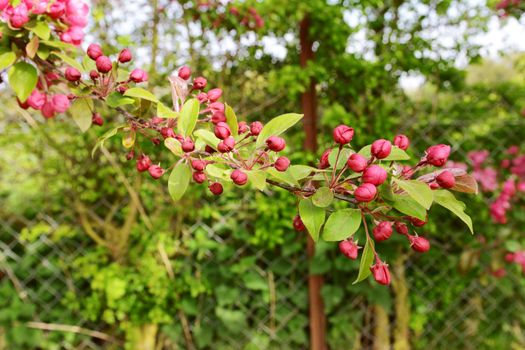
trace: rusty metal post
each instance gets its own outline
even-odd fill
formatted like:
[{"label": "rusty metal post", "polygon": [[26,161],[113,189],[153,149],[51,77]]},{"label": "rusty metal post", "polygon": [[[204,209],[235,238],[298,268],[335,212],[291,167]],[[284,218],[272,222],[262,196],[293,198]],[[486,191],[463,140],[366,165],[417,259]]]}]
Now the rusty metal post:
[{"label": "rusty metal post", "polygon": [[[312,275],[310,274],[308,278],[309,294],[309,312],[310,334],[310,350],[326,350],[326,323],[323,300],[321,294],[321,288],[323,284],[323,277],[320,275]],[[305,149],[314,153],[317,149],[317,99],[315,86],[316,82],[312,79],[307,89],[302,95],[302,107],[304,115],[303,122],[303,126],[305,134]],[[300,59],[301,67],[305,67],[309,61],[314,59],[314,53],[312,49],[312,42],[309,36],[309,18],[306,16],[300,23]],[[310,261],[315,253],[315,246],[313,241],[309,235],[307,238],[307,251]]]}]

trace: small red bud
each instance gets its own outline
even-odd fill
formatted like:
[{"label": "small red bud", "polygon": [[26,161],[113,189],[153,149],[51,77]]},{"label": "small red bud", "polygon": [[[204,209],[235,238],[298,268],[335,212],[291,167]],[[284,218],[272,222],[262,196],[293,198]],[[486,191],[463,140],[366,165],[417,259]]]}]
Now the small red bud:
[{"label": "small red bud", "polygon": [[188,80],[189,79],[191,75],[191,71],[189,67],[185,66],[184,66],[179,69],[178,74],[179,77],[184,80]]},{"label": "small red bud", "polygon": [[181,144],[181,147],[183,151],[187,153],[190,152],[194,151],[195,147],[195,146],[193,142],[190,138],[186,138]]},{"label": "small red bud", "polygon": [[223,140],[230,136],[231,135],[231,131],[229,126],[227,123],[223,122],[218,122],[220,123],[217,123],[214,129],[214,133],[216,137],[222,140]]},{"label": "small red bud", "polygon": [[409,232],[408,226],[404,223],[397,221],[396,221],[394,225],[396,231],[401,234],[403,235],[407,235]]},{"label": "small red bud", "polygon": [[391,236],[393,231],[392,228],[392,222],[388,222],[384,221],[386,222],[380,222],[373,230],[374,239],[379,242],[382,241],[389,239]]},{"label": "small red bud", "polygon": [[206,93],[204,92],[202,92],[197,95],[197,100],[198,98],[199,103],[206,103],[204,102],[208,101],[208,97]]},{"label": "small red bud", "polygon": [[99,57],[103,55],[103,52],[101,48],[98,44],[90,44],[88,47],[87,51],[87,55],[93,60],[97,60]]},{"label": "small red bud", "polygon": [[410,143],[410,141],[407,136],[400,134],[394,137],[394,145],[403,150],[405,150],[409,147]]},{"label": "small red bud", "polygon": [[450,146],[442,144],[438,144],[440,145],[436,145],[429,147],[426,151],[426,155],[423,159],[428,163],[437,167],[443,166],[447,161],[450,154],[450,150],[451,150]]},{"label": "small red bud", "polygon": [[176,135],[173,129],[168,127],[165,127],[161,128],[160,132],[164,139],[169,138],[175,138],[176,136]]},{"label": "small red bud", "polygon": [[118,60],[121,63],[126,63],[131,61],[133,57],[129,49],[125,48],[119,53]]},{"label": "small red bud", "polygon": [[390,155],[392,146],[390,141],[384,139],[380,139],[373,142],[371,148],[371,155],[378,159],[382,159],[386,158]]},{"label": "small red bud", "polygon": [[421,227],[425,225],[428,222],[419,219],[415,217],[410,217],[409,219],[413,226],[417,227]]},{"label": "small red bud", "polygon": [[233,171],[230,177],[234,183],[240,186],[244,185],[246,184],[248,180],[248,176],[243,172],[242,171],[237,169]]},{"label": "small red bud", "polygon": [[332,150],[333,149],[329,148],[323,153],[320,159],[318,167],[320,169],[325,169],[329,167],[330,166],[329,161],[329,156]]},{"label": "small red bud", "polygon": [[348,159],[347,161],[347,165],[352,171],[357,172],[361,172],[365,170],[367,166],[367,162],[366,158],[357,153],[353,153]]},{"label": "small red bud", "polygon": [[306,228],[300,216],[298,215],[296,215],[293,220],[293,226],[296,231],[301,232],[305,230]]},{"label": "small red bud", "polygon": [[208,99],[213,102],[217,101],[222,95],[222,90],[218,88],[216,88],[208,91],[207,94]]},{"label": "small red bud", "polygon": [[246,122],[242,121],[238,123],[238,134],[240,135],[248,131],[249,131],[249,127],[247,126]]},{"label": "small red bud", "polygon": [[92,115],[92,123],[98,126],[102,126],[104,122],[100,114],[101,113],[95,112]]},{"label": "small red bud", "polygon": [[263,124],[260,122],[256,121],[252,123],[251,122],[250,129],[250,134],[253,136],[258,136],[263,128]]},{"label": "small red bud", "polygon": [[91,79],[94,80],[98,79],[100,77],[99,73],[95,70],[91,70],[89,74]]},{"label": "small red bud", "polygon": [[198,77],[193,80],[193,89],[196,90],[201,90],[205,88],[207,84],[207,80],[203,77]]},{"label": "small red bud", "polygon": [[192,176],[194,181],[200,184],[204,182],[207,178],[205,173],[200,171],[195,171]]},{"label": "small red bud", "polygon": [[223,192],[223,187],[221,183],[216,182],[211,184],[210,184],[208,188],[214,195],[221,195]]},{"label": "small red bud", "polygon": [[164,168],[163,170],[159,165],[151,165],[148,169],[148,171],[152,178],[157,179],[159,179],[165,172]]},{"label": "small red bud", "polygon": [[148,75],[144,70],[140,69],[134,69],[130,74],[129,79],[134,82],[136,83],[140,83],[145,82],[148,80]]},{"label": "small red bud", "polygon": [[338,246],[341,253],[348,258],[354,260],[358,257],[358,251],[360,247],[352,240],[345,240],[340,242]]},{"label": "small red bud", "polygon": [[197,171],[202,171],[206,168],[207,162],[203,160],[197,159],[193,160],[192,159],[191,166],[192,168]]},{"label": "small red bud", "polygon": [[106,56],[99,56],[96,60],[96,64],[97,70],[101,73],[107,73],[111,71],[112,69],[112,63],[110,59]]},{"label": "small red bud", "polygon": [[388,175],[385,169],[378,165],[369,165],[364,171],[362,177],[362,181],[365,183],[370,183],[375,185],[378,186],[385,182],[387,178]]},{"label": "small red bud", "polygon": [[135,155],[135,151],[134,150],[130,150],[126,155],[126,160],[128,160],[128,161],[132,159],[134,159]]},{"label": "small red bud", "polygon": [[376,264],[375,264],[370,268],[372,272],[374,279],[380,284],[385,285],[389,285],[391,281],[390,273],[387,264],[383,262],[378,258],[376,258]]},{"label": "small red bud", "polygon": [[447,189],[451,188],[455,186],[455,178],[452,172],[446,170],[442,172],[436,177],[436,181],[442,188]]},{"label": "small red bud", "polygon": [[286,157],[282,156],[276,160],[274,165],[275,169],[281,172],[283,172],[287,170],[290,164],[290,160]]},{"label": "small red bud", "polygon": [[81,72],[75,68],[71,67],[68,67],[65,72],[65,77],[68,81],[73,82],[75,82],[81,79]]},{"label": "small red bud", "polygon": [[335,142],[341,145],[347,144],[347,143],[351,142],[352,139],[354,135],[354,129],[348,126],[344,125],[338,125],[333,131],[333,138]]},{"label": "small red bud", "polygon": [[280,137],[274,136],[270,136],[266,141],[267,147],[271,150],[275,152],[279,152],[283,150],[285,148],[286,144],[284,139]]},{"label": "small red bud", "polygon": [[222,153],[225,153],[230,152],[234,149],[235,145],[235,141],[233,137],[229,136],[231,137],[228,137],[224,140],[218,143],[217,150]]},{"label": "small red bud", "polygon": [[368,202],[372,201],[375,197],[377,193],[377,189],[373,184],[367,183],[363,183],[362,185],[357,188],[354,192],[354,195],[356,199],[360,202]]},{"label": "small red bud", "polygon": [[423,253],[428,251],[430,248],[430,243],[426,238],[419,236],[410,236],[409,238],[411,245],[411,247],[414,251]]},{"label": "small red bud", "polygon": [[147,170],[148,170],[151,165],[151,161],[149,157],[145,155],[141,155],[137,160],[136,167],[139,172],[143,172]]}]

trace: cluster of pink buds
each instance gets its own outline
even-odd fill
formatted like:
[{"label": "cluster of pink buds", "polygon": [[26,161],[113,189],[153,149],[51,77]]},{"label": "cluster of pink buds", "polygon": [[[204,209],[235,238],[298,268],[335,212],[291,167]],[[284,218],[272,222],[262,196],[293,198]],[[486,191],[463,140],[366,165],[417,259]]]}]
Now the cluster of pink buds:
[{"label": "cluster of pink buds", "polygon": [[500,13],[500,17],[506,17],[510,14],[516,13],[516,15],[518,15],[524,10],[525,6],[525,4],[520,0],[501,0],[496,4],[496,8]]},{"label": "cluster of pink buds", "polygon": [[505,255],[505,261],[508,263],[513,263],[518,265],[521,266],[522,271],[525,275],[525,251],[517,251],[515,252],[510,252]]},{"label": "cluster of pink buds", "polygon": [[[67,96],[63,94],[54,94],[46,93],[42,84],[38,84],[37,89],[34,90],[25,102],[19,102],[19,104],[23,109],[31,108],[35,110],[39,110],[46,119],[53,118],[57,114],[66,112],[70,106],[70,99],[75,98],[72,96]],[[47,88],[53,85],[53,80],[47,80]]]},{"label": "cluster of pink buds", "polygon": [[0,0],[0,17],[4,20],[14,29],[19,29],[23,27],[32,19],[40,15],[45,15],[53,21],[56,21],[55,29],[63,42],[80,45],[84,37],[84,29],[88,23],[89,6],[81,0],[57,0],[53,1],[43,0],[21,0],[18,5],[13,7],[8,0]]}]

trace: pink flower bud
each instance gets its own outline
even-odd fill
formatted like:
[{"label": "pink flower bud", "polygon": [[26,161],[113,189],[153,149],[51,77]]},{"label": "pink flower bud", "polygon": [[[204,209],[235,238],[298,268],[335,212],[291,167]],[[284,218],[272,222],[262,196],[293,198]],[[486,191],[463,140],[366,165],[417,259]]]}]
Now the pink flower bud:
[{"label": "pink flower bud", "polygon": [[223,187],[221,183],[215,182],[211,184],[210,184],[208,188],[214,195],[221,195],[223,192]]},{"label": "pink flower bud", "polygon": [[129,79],[134,82],[136,83],[140,83],[145,82],[148,80],[148,75],[144,70],[140,69],[134,69],[130,74]]},{"label": "pink flower bud", "polygon": [[394,145],[403,150],[405,150],[409,147],[410,143],[410,141],[407,136],[400,134],[394,137]]},{"label": "pink flower bud", "polygon": [[[11,6],[11,11],[10,15],[9,20],[10,23],[13,28],[22,28],[28,21],[29,23],[29,14],[27,6],[25,4],[21,4],[13,8]],[[8,6],[8,10],[10,9]]]},{"label": "pink flower bud", "polygon": [[340,242],[338,246],[341,253],[348,258],[354,260],[356,259],[358,255],[358,251],[360,247],[352,240],[345,240]]},{"label": "pink flower bud", "polygon": [[506,262],[510,263],[514,262],[515,256],[513,253],[510,252],[506,254],[504,258]]},{"label": "pink flower bud", "polygon": [[207,178],[205,173],[200,171],[195,171],[192,176],[194,181],[197,183],[201,184],[201,183],[205,182]]},{"label": "pink flower bud", "polygon": [[81,72],[77,70],[78,69],[72,67],[68,67],[65,72],[65,77],[68,81],[73,82],[75,82],[81,79]]},{"label": "pink flower bud", "polygon": [[206,103],[204,102],[208,101],[208,95],[204,92],[202,92],[197,95],[197,100],[198,98],[199,103]]},{"label": "pink flower bud", "polygon": [[402,169],[402,176],[407,179],[411,179],[414,174],[414,171],[412,167],[405,165]]},{"label": "pink flower bud", "polygon": [[163,170],[159,165],[151,165],[148,169],[148,171],[152,178],[157,179],[159,179],[165,172],[164,168]]},{"label": "pink flower bud", "polygon": [[213,113],[211,120],[213,124],[217,124],[221,122],[226,122],[226,117],[224,113],[225,112],[217,111]]},{"label": "pink flower bud", "polygon": [[442,144],[438,144],[440,145],[435,145],[428,148],[426,152],[426,162],[437,167],[443,166],[447,161],[450,154],[450,150],[451,150],[450,146]]},{"label": "pink flower bud", "polygon": [[151,165],[151,161],[149,157],[146,155],[141,155],[137,160],[136,167],[139,172],[143,172],[147,170],[148,170]]},{"label": "pink flower bud", "polygon": [[233,182],[238,185],[241,186],[246,184],[248,180],[248,176],[243,172],[242,171],[237,169],[233,171],[230,177]]},{"label": "pink flower bud", "polygon": [[429,186],[431,190],[435,190],[440,188],[439,184],[437,183],[436,183],[432,182],[434,183],[429,183],[428,186]]},{"label": "pink flower bud", "polygon": [[348,126],[344,125],[338,125],[333,131],[333,137],[335,142],[341,145],[343,145],[349,143],[352,139],[354,135],[354,129]]},{"label": "pink flower bud", "polygon": [[386,240],[391,237],[393,231],[392,227],[392,223],[384,221],[385,222],[380,222],[373,230],[374,239],[379,242],[379,241],[383,241]]},{"label": "pink flower bud", "polygon": [[65,12],[65,2],[56,1],[51,4],[47,13],[51,18],[56,19],[60,18]]},{"label": "pink flower bud", "polygon": [[347,161],[347,165],[352,171],[357,172],[361,172],[365,170],[367,166],[367,162],[366,158],[357,153],[353,153],[348,159]]},{"label": "pink flower bud", "polygon": [[276,136],[270,136],[266,141],[267,147],[271,150],[276,152],[280,152],[281,151],[285,148],[286,144],[284,139]]},{"label": "pink flower bud", "polygon": [[362,177],[362,182],[367,183],[373,184],[377,186],[378,186],[385,182],[387,178],[387,173],[385,169],[378,165],[369,165],[364,171]]},{"label": "pink flower bud", "polygon": [[213,113],[218,112],[223,112],[223,114],[225,110],[225,106],[224,103],[216,101],[209,104],[209,108]]},{"label": "pink flower bud", "polygon": [[112,69],[112,63],[110,59],[106,56],[99,56],[96,60],[96,64],[97,70],[101,73],[107,73],[111,71]]},{"label": "pink flower bud", "polygon": [[329,167],[330,166],[329,161],[329,156],[332,150],[333,149],[329,148],[323,153],[320,159],[318,167],[320,169],[325,169]]},{"label": "pink flower bud", "polygon": [[20,108],[25,109],[23,110],[27,110],[30,107],[27,101],[23,102],[21,102],[17,97],[17,102]]},{"label": "pink flower bud", "polygon": [[134,158],[135,156],[135,152],[134,150],[130,150],[126,155],[126,160],[128,160],[128,161]]},{"label": "pink flower bud", "polygon": [[377,189],[373,184],[367,183],[363,183],[362,185],[357,188],[354,192],[354,195],[357,201],[362,202],[368,202],[372,201],[375,197],[377,193]]},{"label": "pink flower bud", "polygon": [[169,138],[175,138],[176,136],[176,135],[173,129],[169,127],[165,127],[161,128],[160,132],[164,139]]},{"label": "pink flower bud", "polygon": [[409,219],[413,226],[417,227],[421,227],[425,225],[428,222],[419,219],[415,217],[410,217]]},{"label": "pink flower bud", "polygon": [[388,267],[388,265],[377,258],[376,260],[376,264],[375,264],[370,268],[372,272],[373,276],[376,281],[377,282],[382,285],[389,285],[391,281],[390,273]]},{"label": "pink flower bud", "polygon": [[452,172],[446,170],[442,172],[436,177],[436,181],[442,188],[447,189],[451,188],[455,186],[455,178]]},{"label": "pink flower bud", "polygon": [[100,114],[96,112],[92,114],[92,123],[99,126],[102,126],[104,122]]},{"label": "pink flower bud", "polygon": [[56,113],[62,113],[66,112],[69,108],[70,106],[70,102],[67,96],[62,94],[58,94],[53,96],[51,101],[52,101],[53,106]]},{"label": "pink flower bud", "polygon": [[182,140],[181,146],[182,150],[187,153],[190,152],[194,151],[195,147],[194,143],[190,138],[186,138],[183,142]]},{"label": "pink flower bud", "polygon": [[211,89],[207,94],[208,99],[213,102],[217,101],[221,96],[222,94],[222,90],[218,88],[214,88],[216,89]]},{"label": "pink flower bud", "polygon": [[129,49],[125,48],[119,53],[118,60],[121,63],[126,63],[131,61],[133,57],[132,56],[131,52]]},{"label": "pink flower bud", "polygon": [[41,110],[44,105],[45,104],[47,99],[45,94],[35,89],[31,94],[27,100],[27,104],[32,108],[36,110]]},{"label": "pink flower bud", "polygon": [[258,136],[262,130],[263,129],[263,125],[261,122],[257,121],[256,121],[250,124],[250,134],[253,136]]},{"label": "pink flower bud", "polygon": [[191,75],[191,71],[189,67],[185,66],[184,66],[179,69],[178,74],[179,77],[184,80],[188,80],[189,79]]},{"label": "pink flower bud", "polygon": [[249,128],[246,123],[247,122],[242,121],[238,123],[238,134],[240,135],[248,131],[249,129]]},{"label": "pink flower bud", "polygon": [[301,232],[305,230],[306,228],[300,216],[298,215],[296,215],[293,220],[293,226],[296,231]]},{"label": "pink flower bud", "polygon": [[424,237],[418,236],[410,236],[409,238],[411,245],[411,247],[414,251],[423,253],[428,251],[430,248],[430,242],[426,239]]},{"label": "pink flower bud", "polygon": [[408,226],[404,223],[397,221],[396,221],[394,225],[395,229],[398,233],[403,235],[407,235],[409,231],[408,228]]},{"label": "pink flower bud", "polygon": [[276,160],[274,165],[275,169],[281,172],[283,172],[287,170],[290,164],[290,160],[286,157],[282,156]]},{"label": "pink flower bud", "polygon": [[196,159],[191,162],[191,164],[192,168],[197,171],[202,171],[206,168],[207,164],[206,161],[200,160],[201,159]]},{"label": "pink flower bud", "polygon": [[53,105],[52,101],[47,101],[42,107],[41,109],[40,109],[43,116],[47,119],[49,119],[55,117],[56,112]]},{"label": "pink flower bud", "polygon": [[386,158],[390,155],[392,146],[390,141],[383,139],[378,139],[372,143],[371,150],[371,155],[378,159],[382,159]]},{"label": "pink flower bud", "polygon": [[201,90],[205,88],[207,84],[207,80],[203,77],[198,77],[193,80],[193,89],[196,90]]},{"label": "pink flower bud", "polygon": [[98,79],[100,77],[99,73],[95,70],[91,70],[89,74],[91,79],[94,80]]},{"label": "pink flower bud", "polygon": [[214,129],[214,133],[216,137],[222,140],[226,139],[228,137],[231,135],[231,131],[229,125],[224,122],[221,122],[217,123]]},{"label": "pink flower bud", "polygon": [[87,54],[91,59],[96,61],[100,56],[103,56],[103,52],[101,47],[97,44],[91,44],[88,46],[87,53]]},{"label": "pink flower bud", "polygon": [[235,140],[232,136],[228,137],[219,143],[217,147],[217,150],[222,153],[226,153],[230,152],[234,149],[235,145]]}]

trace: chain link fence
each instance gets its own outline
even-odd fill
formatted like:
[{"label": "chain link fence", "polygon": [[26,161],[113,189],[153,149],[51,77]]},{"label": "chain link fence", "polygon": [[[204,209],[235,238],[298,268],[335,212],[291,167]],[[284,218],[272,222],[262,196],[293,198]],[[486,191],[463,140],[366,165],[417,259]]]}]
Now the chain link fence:
[{"label": "chain link fence", "polygon": [[[478,235],[471,237],[454,218],[441,213],[439,227],[445,227],[448,232],[430,237],[433,248],[429,254],[418,256],[409,253],[390,263],[395,277],[392,289],[380,288],[366,282],[360,286],[350,286],[356,268],[326,272],[323,290],[327,312],[328,341],[332,349],[495,349],[524,348],[523,313],[525,309],[522,273],[511,270],[504,279],[497,279],[489,274],[492,263],[482,242],[484,227],[478,227]],[[243,201],[221,211],[221,215],[184,223],[185,233],[212,246],[218,245],[234,251],[230,255],[211,248],[201,256],[189,255],[180,259],[202,275],[214,273],[218,263],[239,272],[242,278],[230,280],[216,292],[182,296],[180,311],[170,322],[161,323],[158,349],[200,348],[205,349],[308,349],[308,311],[307,278],[309,266],[304,250],[287,251],[286,245],[263,249],[237,237],[230,223],[239,219],[236,208],[254,200],[249,194]],[[94,243],[82,234],[78,218],[67,208],[59,211],[48,197],[38,211],[18,214],[0,207],[0,294],[4,304],[0,313],[0,322],[11,325],[0,330],[0,349],[13,349],[12,343],[24,344],[23,337],[36,337],[39,344],[20,348],[31,349],[123,349],[123,333],[109,323],[90,319],[80,310],[68,307],[72,296],[79,300],[87,295],[89,286],[77,279],[72,272],[76,263]],[[502,154],[509,145],[524,143],[516,131],[525,128],[524,119],[499,120],[482,130],[478,121],[456,119],[452,121],[420,120],[405,132],[411,137],[414,148],[420,150],[437,140],[453,144],[454,160],[466,160],[466,150],[471,150],[477,142],[490,150],[493,155]],[[1,196],[5,199],[11,186],[37,186],[31,190],[46,191],[53,179],[48,177],[41,183],[5,182]],[[128,201],[120,198],[113,202],[103,199],[94,204],[95,211],[125,210]],[[335,254],[335,245],[319,247],[336,266],[353,264]],[[53,153],[44,137],[32,137],[20,142],[36,143],[42,157]],[[297,247],[305,244],[304,237],[297,236],[289,241]],[[0,157],[4,169],[13,159],[4,154]],[[18,133],[31,133],[26,124],[16,126]],[[13,146],[2,141],[0,152]],[[252,223],[243,221],[242,226],[249,231]],[[36,165],[44,160],[30,159]]]}]

